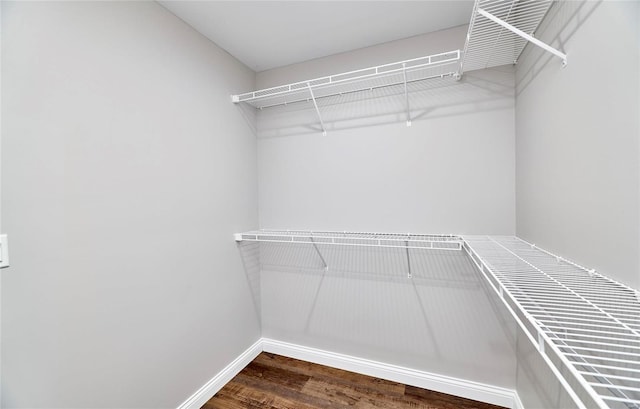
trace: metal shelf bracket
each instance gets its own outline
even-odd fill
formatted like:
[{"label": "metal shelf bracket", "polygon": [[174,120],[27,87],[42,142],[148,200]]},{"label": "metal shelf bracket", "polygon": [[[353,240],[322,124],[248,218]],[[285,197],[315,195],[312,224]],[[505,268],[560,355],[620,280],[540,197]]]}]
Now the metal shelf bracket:
[{"label": "metal shelf bracket", "polygon": [[408,271],[407,278],[411,279],[412,277],[412,272],[410,256],[409,251],[409,242],[411,235],[409,234],[407,234],[407,240],[405,243],[406,247],[405,248],[407,261]]},{"label": "metal shelf bracket", "polygon": [[406,63],[403,63],[402,66],[403,70],[404,90],[406,109],[407,115],[407,119],[406,123],[407,127],[411,127],[411,122],[410,109],[408,92],[407,87],[406,65]]},{"label": "metal shelf bracket", "polygon": [[307,86],[317,114],[319,119],[322,130],[322,135],[326,137],[326,131],[319,108],[316,101],[313,91],[309,82],[307,82]]},{"label": "metal shelf bracket", "polygon": [[310,237],[312,244],[316,252],[321,260],[323,264],[324,271],[328,271],[329,269],[328,265],[325,259],[319,249],[313,238],[314,237]]}]

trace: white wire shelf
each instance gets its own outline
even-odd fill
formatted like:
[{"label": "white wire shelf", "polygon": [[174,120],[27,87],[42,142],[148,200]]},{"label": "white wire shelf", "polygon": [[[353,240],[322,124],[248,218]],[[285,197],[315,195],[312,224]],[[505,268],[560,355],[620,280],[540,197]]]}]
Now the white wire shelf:
[{"label": "white wire shelf", "polygon": [[465,250],[502,300],[526,334],[576,403],[581,408],[640,408],[640,300],[638,292],[598,273],[584,268],[514,237],[463,236]]},{"label": "white wire shelf", "polygon": [[354,232],[271,230],[261,230],[235,234],[236,241],[300,244],[312,245],[327,271],[328,267],[321,246],[346,246],[396,248],[407,249],[408,278],[413,278],[408,249],[437,250],[465,250],[482,275],[499,297],[579,408],[622,409],[640,409],[640,292],[512,236],[471,236]]},{"label": "white wire shelf", "polygon": [[443,53],[342,73],[244,93],[232,96],[232,101],[236,103],[245,102],[259,109],[302,102],[308,102],[328,97],[358,92],[369,91],[385,87],[439,78],[456,77],[459,66],[460,56],[460,49]]},{"label": "white wire shelf", "polygon": [[347,246],[392,248],[436,250],[462,250],[462,240],[459,236],[449,235],[404,234],[386,233],[360,232],[314,231],[274,230],[260,230],[235,234],[236,242],[246,241],[280,243]]},{"label": "white wire shelf", "polygon": [[566,64],[566,55],[535,38],[534,34],[553,2],[552,0],[476,0],[469,27],[460,69],[460,73],[475,70],[516,63],[525,46],[530,42],[554,54],[563,60],[563,64]]}]

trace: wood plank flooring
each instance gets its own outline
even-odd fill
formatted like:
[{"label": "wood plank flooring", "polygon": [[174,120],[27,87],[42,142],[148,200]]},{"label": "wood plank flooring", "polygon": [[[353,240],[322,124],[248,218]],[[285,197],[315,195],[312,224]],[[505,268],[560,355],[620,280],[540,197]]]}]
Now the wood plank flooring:
[{"label": "wood plank flooring", "polygon": [[496,406],[358,374],[268,353],[262,353],[245,368],[201,408],[206,409],[256,409],[261,408],[280,409],[356,408],[397,409],[504,409]]}]

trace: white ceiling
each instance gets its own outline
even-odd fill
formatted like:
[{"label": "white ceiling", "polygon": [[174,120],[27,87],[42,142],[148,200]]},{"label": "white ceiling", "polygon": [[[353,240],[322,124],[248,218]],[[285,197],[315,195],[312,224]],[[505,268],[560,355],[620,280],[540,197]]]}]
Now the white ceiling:
[{"label": "white ceiling", "polygon": [[347,51],[469,23],[473,5],[473,0],[407,1],[186,1],[164,0],[159,3],[255,71],[260,71]]}]

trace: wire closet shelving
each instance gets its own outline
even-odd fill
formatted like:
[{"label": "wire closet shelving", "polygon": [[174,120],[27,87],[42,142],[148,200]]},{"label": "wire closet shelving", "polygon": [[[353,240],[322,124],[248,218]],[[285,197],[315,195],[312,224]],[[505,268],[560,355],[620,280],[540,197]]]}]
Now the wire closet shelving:
[{"label": "wire closet shelving", "polygon": [[317,246],[347,246],[433,250],[464,250],[514,318],[543,359],[579,408],[622,409],[640,409],[640,292],[513,236],[472,236],[322,231],[260,230],[235,234],[236,241],[300,244],[313,245],[327,270],[328,265]]},{"label": "wire closet shelving", "polygon": [[462,250],[462,240],[459,236],[451,235],[442,235],[386,233],[360,232],[315,231],[275,230],[261,230],[235,234],[235,241],[246,241],[301,244],[371,247],[443,250]]},{"label": "wire closet shelving", "polygon": [[482,274],[488,281],[579,408],[640,409],[640,296],[638,292],[605,276],[559,257],[515,237],[464,236],[464,247]]},{"label": "wire closet shelving", "polygon": [[476,0],[469,26],[459,73],[461,76],[463,72],[516,63],[525,46],[530,42],[559,57],[565,66],[567,62],[567,56],[563,53],[534,37],[535,32],[551,6],[554,2],[550,0]]},{"label": "wire closet shelving", "polygon": [[457,72],[460,59],[460,50],[446,52],[347,72],[244,93],[231,96],[234,103],[244,102],[260,109],[300,102],[309,102],[326,97],[358,92],[436,78],[453,77]]},{"label": "wire closet shelving", "polygon": [[453,80],[458,79],[458,72],[460,61],[460,49],[447,52],[381,65],[323,77],[292,83],[231,96],[233,103],[246,103],[258,109],[262,109],[291,104],[302,103],[311,103],[316,111],[323,135],[327,134],[321,111],[318,104],[318,100],[330,97],[366,92],[389,87],[403,87],[407,125],[411,126],[411,120],[409,94],[409,85],[430,80],[450,78]]},{"label": "wire closet shelving", "polygon": [[535,32],[554,1],[550,0],[476,0],[474,5],[463,52],[457,50],[321,77],[233,95],[231,97],[233,103],[246,103],[258,109],[262,109],[297,103],[312,103],[318,116],[323,133],[327,133],[317,101],[324,98],[356,93],[394,86],[403,86],[404,90],[407,125],[411,126],[411,121],[408,84],[436,79],[450,78],[459,80],[464,71],[475,70],[516,63],[526,44],[530,42],[561,58],[564,66],[567,61],[567,55],[534,37]]}]

